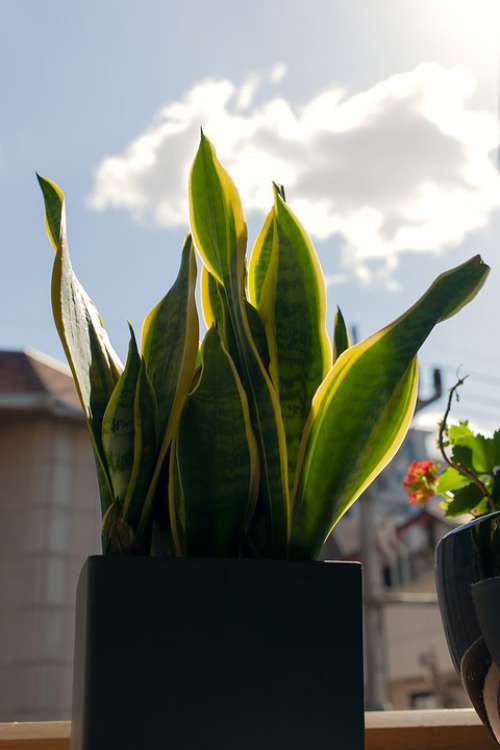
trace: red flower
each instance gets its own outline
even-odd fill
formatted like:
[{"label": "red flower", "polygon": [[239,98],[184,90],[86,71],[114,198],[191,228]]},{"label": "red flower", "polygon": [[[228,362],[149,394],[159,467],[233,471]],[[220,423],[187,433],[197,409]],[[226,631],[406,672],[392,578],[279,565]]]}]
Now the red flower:
[{"label": "red flower", "polygon": [[437,484],[439,478],[437,473],[439,469],[438,465],[431,460],[425,460],[421,461],[414,461],[409,465],[406,477],[403,481],[403,485],[407,491],[408,495],[408,503],[416,505],[423,506],[427,500],[431,499],[435,496]]}]

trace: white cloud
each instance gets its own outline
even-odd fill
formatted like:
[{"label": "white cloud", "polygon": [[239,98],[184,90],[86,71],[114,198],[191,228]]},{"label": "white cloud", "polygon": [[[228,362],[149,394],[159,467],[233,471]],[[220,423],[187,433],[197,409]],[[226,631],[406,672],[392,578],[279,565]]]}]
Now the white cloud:
[{"label": "white cloud", "polygon": [[287,66],[282,63],[277,63],[272,67],[270,74],[270,80],[274,83],[278,83],[282,81],[286,74],[287,70]]},{"label": "white cloud", "polygon": [[401,251],[437,251],[459,244],[469,232],[485,225],[490,214],[500,204],[500,181],[490,154],[499,142],[495,115],[469,106],[476,82],[465,69],[448,69],[427,62],[409,72],[393,76],[353,96],[333,85],[299,107],[293,105],[283,97],[266,94],[266,85],[279,83],[287,70],[278,63],[267,76],[250,75],[239,87],[228,80],[205,80],[196,84],[179,100],[165,105],[148,129],[135,138],[122,153],[106,157],[98,167],[89,206],[99,211],[111,207],[127,209],[137,221],[152,221],[163,227],[184,225],[188,217],[186,197],[189,168],[197,146],[200,124],[215,144],[220,157],[239,188],[247,213],[267,211],[271,203],[271,180],[286,185],[288,199],[315,240],[325,240],[336,234],[344,240],[344,267],[356,269],[361,279],[370,280],[370,260],[381,259],[387,265],[379,273],[389,278]]}]

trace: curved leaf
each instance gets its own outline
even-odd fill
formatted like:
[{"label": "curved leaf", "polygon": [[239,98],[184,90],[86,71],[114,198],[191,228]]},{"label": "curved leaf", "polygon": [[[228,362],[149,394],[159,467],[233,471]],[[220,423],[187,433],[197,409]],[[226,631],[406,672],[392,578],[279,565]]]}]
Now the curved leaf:
[{"label": "curved leaf", "polygon": [[460,308],[464,299],[472,299],[484,282],[489,269],[477,255],[469,261],[439,276],[423,297],[396,321],[363,342],[352,347],[342,354],[316,395],[301,446],[301,469],[295,491],[291,556],[308,558],[317,555],[325,539],[346,511],[393,457],[405,436],[414,410],[416,396],[417,374],[415,355],[435,324]]},{"label": "curved leaf", "polygon": [[141,516],[139,531],[141,536],[145,535],[151,520],[151,508],[157,481],[170,444],[177,428],[178,420],[192,383],[198,349],[199,328],[195,297],[196,275],[196,261],[191,237],[189,234],[184,244],[180,268],[177,278],[169,292],[149,314],[144,321],[142,338],[143,354],[146,372],[158,404],[158,411],[160,450]]},{"label": "curved leaf", "polygon": [[109,471],[114,497],[117,501],[118,507],[122,507],[129,483],[134,457],[134,403],[138,377],[141,365],[141,361],[132,327],[130,326],[130,340],[126,364],[123,372],[114,389],[103,417],[102,426],[102,443],[106,462]]},{"label": "curved leaf", "polygon": [[203,317],[208,330],[215,322],[221,329],[223,326],[223,314],[222,301],[219,295],[222,294],[222,288],[219,292],[219,283],[215,278],[208,270],[204,264],[200,274],[201,302]]},{"label": "curved leaf", "polygon": [[263,226],[257,238],[251,253],[248,274],[248,292],[250,301],[258,310],[260,303],[262,289],[269,265],[273,246],[274,222],[274,207],[267,215]]},{"label": "curved leaf", "polygon": [[337,307],[337,311],[335,315],[334,324],[333,349],[332,358],[332,364],[334,364],[341,354],[351,346],[350,338],[344,318],[339,307]]},{"label": "curved leaf", "polygon": [[470,483],[470,479],[462,475],[454,467],[450,467],[444,471],[439,478],[436,490],[437,494],[442,494],[447,493],[451,490],[461,489]]},{"label": "curved leaf", "polygon": [[[230,330],[230,317],[223,286],[217,282],[204,265],[201,272],[201,292],[202,306],[205,322],[208,328],[215,322],[222,333],[225,347],[229,352],[234,354],[235,346],[234,334]],[[270,359],[267,344],[264,326],[259,314],[253,305],[245,299],[244,305],[252,337],[264,367],[268,371]]]},{"label": "curved leaf", "polygon": [[495,444],[493,438],[487,438],[481,434],[472,432],[467,422],[462,422],[457,425],[450,425],[448,429],[448,437],[455,450],[458,446],[468,448],[471,452],[470,468],[475,472],[479,474],[492,473],[493,469],[496,464],[494,460],[495,456],[494,448]]},{"label": "curved leaf", "polygon": [[278,391],[286,434],[289,478],[292,487],[299,444],[310,409],[314,394],[328,372],[331,362],[331,350],[326,328],[326,294],[320,266],[314,249],[301,224],[275,188],[275,198],[274,241],[267,272],[261,293],[259,311],[263,320],[270,354],[270,367],[271,377]]},{"label": "curved leaf", "polygon": [[188,398],[182,414],[175,443],[176,463],[178,487],[182,488],[184,554],[191,556],[237,556],[240,548],[243,522],[248,516],[248,508],[254,506],[258,484],[258,463],[256,443],[251,427],[247,399],[235,367],[215,328],[211,328],[207,334],[202,348],[203,366],[200,381]]},{"label": "curved leaf", "polygon": [[245,300],[245,310],[252,338],[262,363],[267,372],[269,372],[270,358],[264,325],[259,313],[251,303]]},{"label": "curved leaf", "polygon": [[168,484],[168,497],[169,519],[170,528],[173,546],[176,556],[180,557],[184,555],[186,547],[185,534],[185,502],[178,464],[177,455],[177,434],[174,438],[169,451]]},{"label": "curved leaf", "polygon": [[242,274],[246,245],[246,226],[240,197],[230,177],[218,160],[213,146],[202,132],[199,147],[190,173],[189,192],[190,219],[194,240],[205,265],[212,275],[222,284],[227,278],[236,254],[240,271]]},{"label": "curved leaf", "polygon": [[[451,499],[446,502],[445,513],[446,517],[453,517],[471,513],[485,498],[480,488],[475,483],[469,483],[464,486],[455,490]],[[486,509],[488,507],[486,502]]]},{"label": "curved leaf", "polygon": [[290,525],[290,517],[285,437],[278,399],[254,342],[245,305],[244,292],[246,229],[240,200],[234,185],[218,160],[213,147],[203,135],[191,172],[189,193],[191,222],[196,245],[207,268],[223,286],[235,344],[234,360],[248,397],[252,423],[258,446],[261,469],[260,511],[263,522],[260,527],[262,531],[259,542],[262,553],[270,557],[286,557]]},{"label": "curved leaf", "polygon": [[138,528],[142,512],[148,493],[149,488],[158,458],[159,443],[158,432],[158,409],[155,395],[147,374],[144,361],[141,361],[133,404],[134,446],[134,454],[129,483],[123,505],[123,516],[134,529]]},{"label": "curved leaf", "polygon": [[79,282],[72,268],[67,239],[64,194],[52,181],[37,175],[45,203],[45,221],[49,238],[56,252],[52,276],[52,307],[55,324],[71,370],[82,407],[88,423],[96,459],[103,515],[114,498],[108,473],[102,454],[101,434],[102,420],[106,407],[123,368],[111,345],[96,307]]}]

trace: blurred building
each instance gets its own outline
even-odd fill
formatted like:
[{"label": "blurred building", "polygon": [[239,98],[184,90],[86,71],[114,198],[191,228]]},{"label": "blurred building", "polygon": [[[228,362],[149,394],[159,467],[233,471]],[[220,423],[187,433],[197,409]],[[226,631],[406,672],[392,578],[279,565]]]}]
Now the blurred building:
[{"label": "blurred building", "polygon": [[70,716],[71,699],[75,585],[84,558],[98,549],[99,525],[98,495],[94,464],[85,424],[69,370],[53,360],[31,351],[16,352],[0,351],[0,524],[2,539],[0,556],[0,721],[66,719]]},{"label": "blurred building", "polygon": [[[425,510],[407,504],[402,483],[410,461],[434,457],[435,434],[423,429],[411,429],[393,461],[343,519],[324,551],[323,557],[360,560],[369,555],[371,570],[365,570],[365,592],[369,575],[374,584],[370,602],[365,602],[365,622],[371,631],[366,634],[367,647],[384,653],[375,666],[367,664],[367,679],[369,669],[379,669],[383,674],[377,676],[385,683],[383,707],[409,708],[460,707],[470,705],[450,661],[437,603],[408,604],[397,602],[398,594],[422,594],[435,595],[434,570],[434,555],[437,541],[457,524],[457,520],[445,518],[437,500],[427,504]],[[370,524],[363,538],[363,511],[367,510],[365,503],[370,503]],[[366,549],[366,535],[371,537],[370,550]],[[374,706],[382,707],[378,700]],[[384,603],[377,605],[374,599]]]}]

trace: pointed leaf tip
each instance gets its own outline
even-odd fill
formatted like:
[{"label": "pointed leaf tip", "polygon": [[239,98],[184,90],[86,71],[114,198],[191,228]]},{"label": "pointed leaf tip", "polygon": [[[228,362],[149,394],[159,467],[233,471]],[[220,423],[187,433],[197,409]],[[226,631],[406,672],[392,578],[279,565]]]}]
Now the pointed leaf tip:
[{"label": "pointed leaf tip", "polygon": [[272,183],[275,203],[280,200],[284,203],[286,202],[284,185],[278,183],[274,181]]},{"label": "pointed leaf tip", "polygon": [[131,339],[133,342],[136,349],[137,349],[136,335],[135,334],[131,321],[128,320],[127,323]]},{"label": "pointed leaf tip", "polygon": [[63,191],[52,181],[37,174],[37,177],[44,201],[46,230],[50,241],[55,251],[58,252],[65,241],[65,232],[64,209],[65,200]]}]

